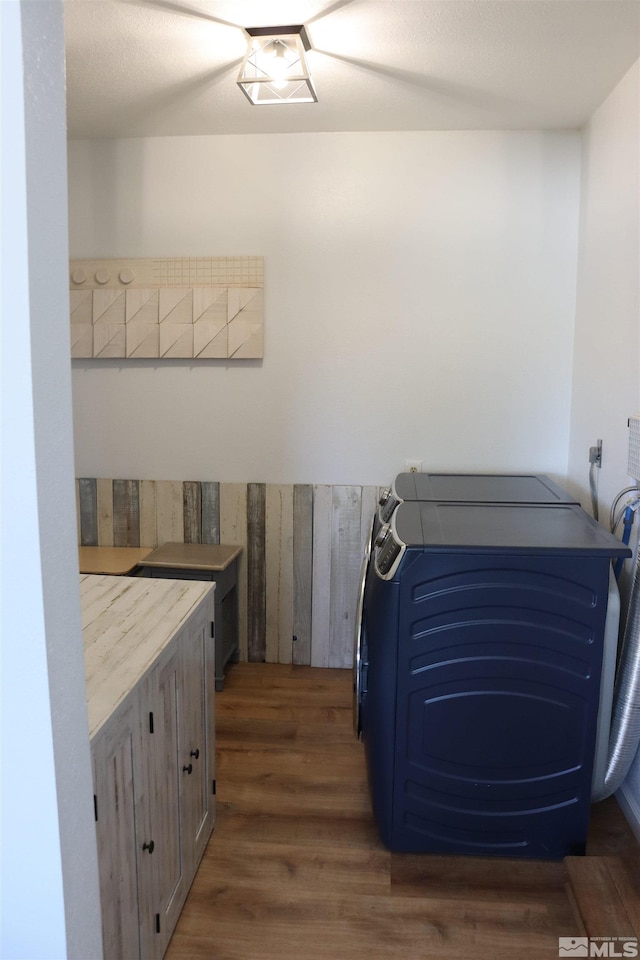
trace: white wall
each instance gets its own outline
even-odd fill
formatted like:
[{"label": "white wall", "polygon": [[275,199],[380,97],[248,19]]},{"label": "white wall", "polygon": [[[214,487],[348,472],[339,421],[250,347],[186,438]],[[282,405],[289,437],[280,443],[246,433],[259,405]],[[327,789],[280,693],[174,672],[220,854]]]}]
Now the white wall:
[{"label": "white wall", "polygon": [[567,468],[579,194],[579,134],[568,132],[440,132],[167,138],[69,144],[71,256],[265,255],[265,357],[263,362],[74,361],[74,400],[77,475],[166,479],[374,484],[388,482],[410,457],[434,469],[541,470],[563,477]]},{"label": "white wall", "polygon": [[8,960],[97,960],[102,954],[96,848],[78,586],[68,336],[66,162],[62,4],[55,2],[5,0],[0,6],[2,45],[2,90],[11,92],[2,105],[2,427],[1,431],[2,495],[1,583],[2,587],[2,708],[1,901],[0,955]]},{"label": "white wall", "polygon": [[[570,452],[570,483],[588,506],[588,448],[600,437],[603,441],[603,464],[599,474],[599,508],[601,519],[607,523],[612,498],[631,482],[627,474],[628,431],[627,418],[640,412],[640,95],[640,70],[637,62],[592,118],[583,135],[580,242]],[[640,755],[622,792],[627,811],[640,836]]]},{"label": "white wall", "polygon": [[588,505],[588,450],[599,438],[603,440],[603,464],[598,476],[600,514],[606,519],[613,496],[630,481],[627,475],[628,432],[627,417],[640,413],[639,234],[639,70],[637,62],[592,118],[583,135],[578,291],[577,297],[569,469],[571,482]]}]

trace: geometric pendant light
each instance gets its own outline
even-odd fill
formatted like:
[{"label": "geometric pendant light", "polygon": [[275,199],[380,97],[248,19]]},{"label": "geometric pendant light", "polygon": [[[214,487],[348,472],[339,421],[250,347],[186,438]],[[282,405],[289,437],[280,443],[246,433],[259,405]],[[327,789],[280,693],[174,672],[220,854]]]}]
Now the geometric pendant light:
[{"label": "geometric pendant light", "polygon": [[304,53],[311,48],[304,25],[294,26],[245,28],[248,35],[248,48],[237,80],[238,84],[253,105],[284,103],[305,103],[318,102]]}]

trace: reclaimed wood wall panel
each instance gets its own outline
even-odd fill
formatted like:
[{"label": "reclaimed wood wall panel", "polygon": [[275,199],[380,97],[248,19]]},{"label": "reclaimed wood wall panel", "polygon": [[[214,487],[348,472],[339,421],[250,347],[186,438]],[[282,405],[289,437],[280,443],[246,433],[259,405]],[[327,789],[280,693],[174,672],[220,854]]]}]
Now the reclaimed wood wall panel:
[{"label": "reclaimed wood wall panel", "polygon": [[157,510],[156,481],[142,480],[140,483],[140,530],[141,546],[153,547],[154,548],[160,545],[157,535]]},{"label": "reclaimed wood wall panel", "polygon": [[294,486],[293,537],[294,587],[293,629],[295,638],[293,646],[293,664],[311,664],[312,592],[313,548],[313,486],[299,484]]},{"label": "reclaimed wood wall panel", "polygon": [[243,661],[248,659],[247,628],[247,561],[246,557],[247,543],[247,484],[233,483],[220,483],[220,534],[221,542],[225,544],[242,546],[242,552],[238,559],[238,604],[240,657]]},{"label": "reclaimed wood wall panel", "polygon": [[267,662],[292,663],[293,613],[293,485],[270,485],[266,486],[266,523],[265,546],[266,582],[266,639],[265,646]]},{"label": "reclaimed wood wall panel", "polygon": [[156,481],[156,536],[158,544],[169,542],[182,542],[184,533],[184,510],[183,483],[176,481]]},{"label": "reclaimed wood wall panel", "polygon": [[139,492],[139,480],[127,480],[115,479],[113,483],[113,513],[114,519],[113,532],[114,546],[122,546],[131,547],[140,546]]},{"label": "reclaimed wood wall panel", "polygon": [[331,589],[330,577],[332,540],[331,536],[332,522],[332,487],[328,485],[316,485],[313,489],[313,550],[312,573],[312,623],[311,630],[313,639],[311,655],[311,666],[328,667],[329,663],[331,620]]},{"label": "reclaimed wood wall panel", "polygon": [[154,547],[166,542],[234,543],[242,548],[238,568],[240,659],[346,668],[352,666],[354,622],[361,565],[379,493],[376,486],[245,484],[210,481],[120,480],[83,478],[76,483],[79,543],[86,545],[135,545],[136,530],[140,545]]},{"label": "reclaimed wood wall panel", "polygon": [[329,666],[343,668],[351,666],[353,654],[353,644],[358,583],[361,563],[360,552],[361,532],[360,487],[334,487],[332,495],[332,540],[330,581],[331,585],[331,618]]},{"label": "reclaimed wood wall panel", "polygon": [[95,479],[81,477],[78,481],[78,487],[81,535],[80,546],[91,546],[98,545],[97,500],[97,484]]},{"label": "reclaimed wood wall panel", "polygon": [[183,505],[184,543],[201,543],[201,538],[202,517],[201,504],[201,484],[196,481],[185,481],[183,484]]},{"label": "reclaimed wood wall panel", "polygon": [[369,541],[371,536],[373,519],[381,493],[381,488],[374,486],[363,486],[361,497],[361,558],[363,558]]},{"label": "reclaimed wood wall panel", "polygon": [[248,614],[247,631],[248,660],[254,662],[264,662],[266,658],[266,594],[265,561],[265,531],[266,487],[261,483],[249,483],[247,489],[247,570]]},{"label": "reclaimed wood wall panel", "polygon": [[82,546],[82,529],[80,503],[80,479],[76,477],[75,486],[76,509],[77,531],[77,542],[79,546]]},{"label": "reclaimed wood wall panel", "polygon": [[220,544],[220,503],[219,482],[205,481],[201,483],[201,512],[202,522],[201,539],[204,544]]},{"label": "reclaimed wood wall panel", "polygon": [[[113,496],[113,481],[109,479],[104,479],[98,478],[96,482],[97,484],[97,512],[98,534],[98,544],[102,546],[114,546]],[[143,541],[140,545],[145,545]]]}]

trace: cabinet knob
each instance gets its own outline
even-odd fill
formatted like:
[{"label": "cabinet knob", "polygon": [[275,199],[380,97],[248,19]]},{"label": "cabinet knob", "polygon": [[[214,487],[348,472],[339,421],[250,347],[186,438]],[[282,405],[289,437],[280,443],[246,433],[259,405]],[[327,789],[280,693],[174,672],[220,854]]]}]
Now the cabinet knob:
[{"label": "cabinet knob", "polygon": [[193,769],[193,765],[190,763],[187,765],[183,766],[183,772],[185,772],[189,775],[191,774]]},{"label": "cabinet knob", "polygon": [[190,756],[197,760],[199,757],[199,748],[196,748],[195,751],[190,751]]},{"label": "cabinet knob", "polygon": [[152,840],[148,843],[144,843],[142,849],[144,850],[148,850],[149,854],[152,854],[154,850],[155,845],[153,840]]}]

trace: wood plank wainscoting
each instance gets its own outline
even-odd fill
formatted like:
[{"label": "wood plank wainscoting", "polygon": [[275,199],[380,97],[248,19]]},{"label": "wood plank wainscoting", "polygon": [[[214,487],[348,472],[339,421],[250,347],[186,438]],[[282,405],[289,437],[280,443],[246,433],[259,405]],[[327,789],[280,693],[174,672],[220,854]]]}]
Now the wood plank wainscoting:
[{"label": "wood plank wainscoting", "polygon": [[289,663],[319,667],[348,668],[352,666],[354,625],[361,561],[379,493],[377,486],[244,484],[207,481],[163,481],[128,479],[81,478],[77,481],[78,533],[80,546],[158,546],[165,542],[238,544],[244,548],[239,562],[239,630],[241,659],[256,662]]},{"label": "wood plank wainscoting", "polygon": [[370,809],[363,749],[351,730],[351,671],[276,664],[241,663],[233,667],[216,705],[217,822],[164,960],[488,960],[558,960],[558,937],[640,937],[640,849],[614,798],[594,805],[586,857],[563,862],[392,854],[380,844]]}]

